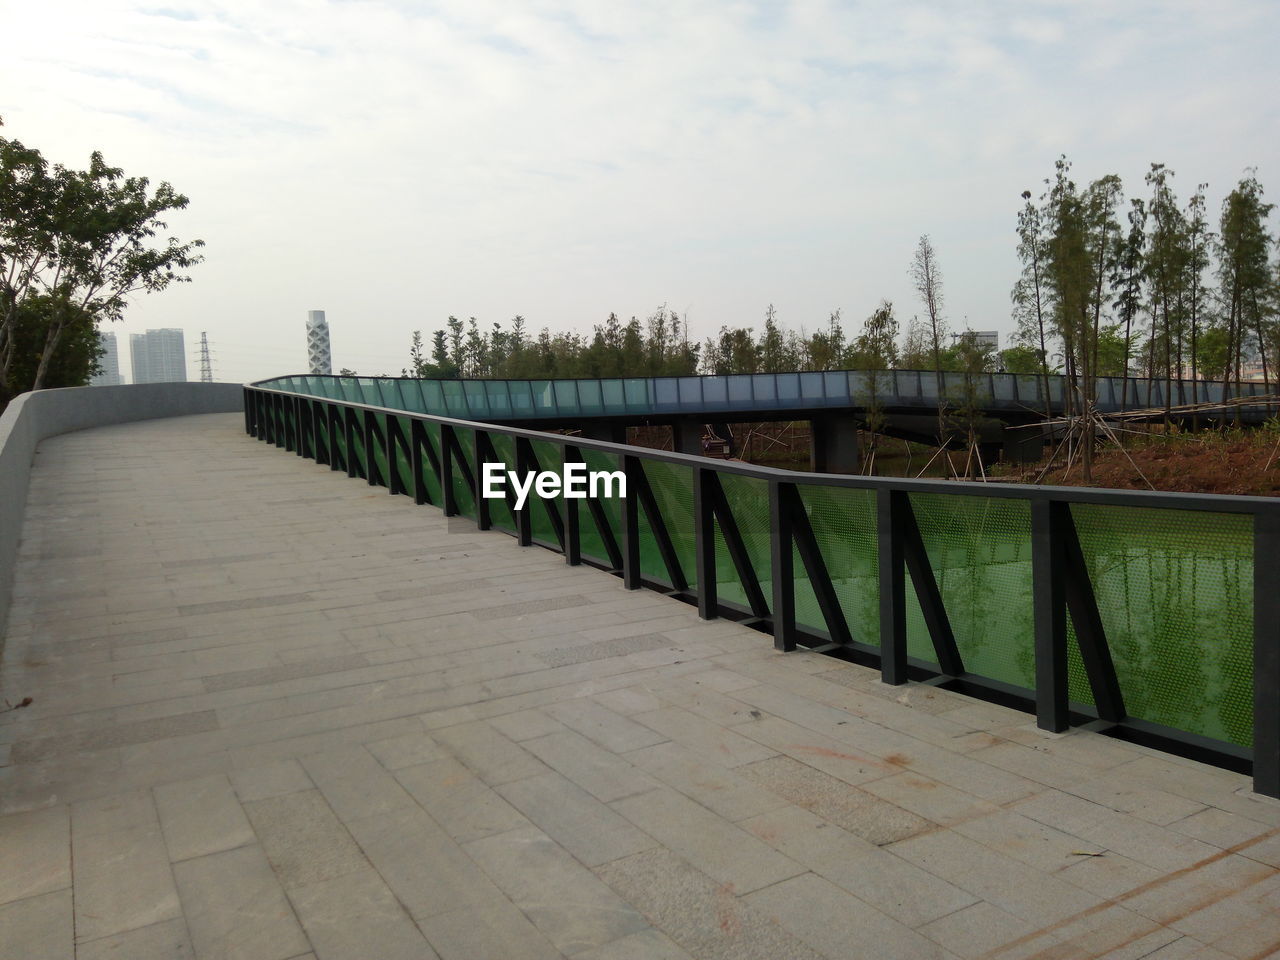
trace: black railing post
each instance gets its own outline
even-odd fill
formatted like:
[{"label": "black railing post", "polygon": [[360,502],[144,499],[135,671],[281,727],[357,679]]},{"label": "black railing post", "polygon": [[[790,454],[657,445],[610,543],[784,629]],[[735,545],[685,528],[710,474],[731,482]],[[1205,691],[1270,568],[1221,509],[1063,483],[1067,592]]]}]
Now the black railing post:
[{"label": "black railing post", "polygon": [[330,454],[330,465],[331,471],[338,471],[344,469],[344,461],[350,458],[350,451],[349,446],[344,448],[341,454],[339,454],[339,436],[343,434],[343,419],[338,406],[334,403],[327,403],[326,416]]},{"label": "black railing post", "polygon": [[1280,591],[1276,590],[1275,575],[1280,566],[1280,509],[1268,506],[1254,514],[1253,669],[1253,782],[1255,792],[1272,797],[1280,797]]},{"label": "black railing post", "polygon": [[445,424],[440,424],[440,449],[439,454],[441,463],[440,480],[442,491],[442,511],[446,517],[456,516],[459,512],[453,488],[453,449],[454,443],[453,428]]},{"label": "black railing post", "polygon": [[329,448],[328,431],[326,420],[327,415],[325,407],[321,400],[310,400],[313,451],[315,462],[322,465],[328,465],[331,456]]},{"label": "black railing post", "polygon": [[424,445],[429,442],[423,423],[416,419],[410,422],[410,463],[413,480],[413,494],[415,504],[422,505],[428,502],[428,490],[424,473],[425,466]]},{"label": "black railing post", "polygon": [[369,486],[378,486],[379,474],[376,463],[376,441],[375,416],[372,411],[366,410],[363,417],[363,444],[366,462],[366,479]]},{"label": "black railing post", "polygon": [[791,651],[796,649],[797,639],[795,612],[795,593],[792,519],[782,492],[783,482],[775,479],[769,479],[769,505],[771,528],[771,574],[773,593],[772,613],[775,650]]},{"label": "black railing post", "polygon": [[639,519],[639,481],[636,476],[641,469],[638,459],[631,455],[623,455],[622,466],[626,484],[626,496],[622,498],[622,574],[624,587],[629,590],[639,589],[641,585]]},{"label": "black railing post", "polygon": [[877,527],[879,574],[879,599],[881,666],[881,679],[885,684],[900,685],[907,681],[907,646],[905,604],[905,569],[904,532],[901,517],[907,497],[906,492],[883,488],[877,489]]},{"label": "black railing post", "polygon": [[246,387],[242,389],[242,403],[244,416],[245,428],[246,433],[252,435],[254,431],[252,419],[251,391]]},{"label": "black railing post", "polygon": [[1066,504],[1039,498],[1031,502],[1036,707],[1037,727],[1054,732],[1062,732],[1068,728],[1068,692],[1066,610],[1063,585],[1064,567],[1059,539],[1059,529]]},{"label": "black railing post", "polygon": [[295,453],[300,457],[307,456],[306,448],[307,436],[309,429],[309,424],[305,422],[305,414],[306,402],[301,395],[293,397],[294,414],[296,429]]},{"label": "black railing post", "polygon": [[483,466],[488,457],[488,433],[477,428],[473,433],[473,460],[476,478],[475,506],[477,527],[481,530],[488,530],[492,528],[492,518],[489,500],[484,495],[484,481]]},{"label": "black railing post", "polygon": [[[581,546],[579,498],[565,496],[563,500],[565,511],[565,563],[572,566],[581,565]],[[561,451],[561,465],[571,462],[580,462],[581,457],[570,459],[570,447],[562,444]]]},{"label": "black railing post", "polygon": [[693,512],[695,543],[695,574],[697,583],[699,616],[703,619],[715,619],[718,615],[714,495],[712,488],[714,472],[702,467],[693,467]]},{"label": "black railing post", "polygon": [[[517,511],[512,511],[517,540],[520,546],[531,546],[533,541],[532,528],[532,517],[533,499],[537,494],[535,488],[530,488],[523,507]],[[533,471],[531,448],[529,441],[523,438],[516,438],[514,442],[515,450],[515,468],[517,475],[523,479]],[[548,514],[552,510],[548,507]]]}]

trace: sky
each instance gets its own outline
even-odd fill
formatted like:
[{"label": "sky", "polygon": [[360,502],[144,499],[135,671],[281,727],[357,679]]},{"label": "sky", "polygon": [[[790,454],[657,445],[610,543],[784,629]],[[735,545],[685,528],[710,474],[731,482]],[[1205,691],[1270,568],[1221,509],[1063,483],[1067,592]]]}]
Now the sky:
[{"label": "sky", "polygon": [[1018,274],[1014,231],[1023,189],[1039,194],[1060,153],[1070,157],[1078,183],[1119,173],[1129,195],[1146,195],[1142,178],[1152,161],[1170,166],[1180,200],[1205,181],[1211,214],[1249,166],[1280,197],[1279,5],[1270,0],[1075,2],[601,2],[597,0],[351,2],[347,0],[0,2],[6,42],[0,61],[0,134],[40,149],[49,160],[83,168],[95,149],[128,174],[172,183],[191,203],[169,218],[169,234],[207,242],[191,282],[133,300],[116,336],[156,327],[185,328],[191,378],[201,333],[208,333],[216,379],[241,382],[306,371],[306,311],[327,311],[335,364],[368,375],[401,372],[415,328],[428,335],[452,314],[488,325],[522,314],[530,327],[588,331],[610,313],[644,318],[663,305],[687,318],[697,340],[727,324],[760,326],[770,303],[785,326],[814,331],[838,308],[850,332],[886,297],[903,323],[922,310],[908,273],[918,237],[929,234],[944,278],[944,314],[952,329],[1012,331],[1008,293]]}]

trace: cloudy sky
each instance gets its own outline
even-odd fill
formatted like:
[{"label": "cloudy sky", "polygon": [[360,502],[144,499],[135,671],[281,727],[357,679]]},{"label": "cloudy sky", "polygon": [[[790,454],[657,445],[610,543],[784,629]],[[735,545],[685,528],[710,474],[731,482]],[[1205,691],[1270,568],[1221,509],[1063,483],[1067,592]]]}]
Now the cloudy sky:
[{"label": "cloudy sky", "polygon": [[1013,232],[1022,189],[1038,190],[1060,152],[1070,155],[1080,182],[1114,171],[1136,195],[1150,161],[1169,164],[1181,199],[1204,180],[1213,212],[1247,165],[1280,197],[1279,4],[1266,0],[1077,2],[603,2],[596,0],[337,2],[326,0],[0,3],[6,42],[0,65],[1,134],[41,149],[49,159],[82,167],[94,148],[128,172],[170,182],[192,201],[170,224],[174,234],[208,242],[192,283],[137,300],[116,334],[164,326],[185,327],[190,356],[207,330],[219,379],[242,381],[305,370],[304,321],[309,308],[328,311],[336,364],[368,374],[400,372],[413,330],[442,327],[448,314],[587,331],[611,312],[644,317],[663,304],[688,317],[699,339],[725,324],[759,324],[771,302],[785,325],[815,329],[838,307],[850,329],[887,297],[904,321],[919,310],[907,273],[917,237],[930,233],[944,272],[947,316],[953,327],[1010,331],[1008,292],[1017,272]]}]

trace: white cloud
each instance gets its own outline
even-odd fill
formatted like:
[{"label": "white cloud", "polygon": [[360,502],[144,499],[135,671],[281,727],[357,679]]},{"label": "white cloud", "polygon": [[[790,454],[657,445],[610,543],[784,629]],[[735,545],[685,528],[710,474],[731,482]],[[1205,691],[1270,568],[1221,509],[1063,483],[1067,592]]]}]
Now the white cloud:
[{"label": "white cloud", "polygon": [[913,313],[906,270],[916,235],[930,231],[948,276],[949,312],[984,327],[1008,328],[1007,292],[1015,270],[1011,233],[1020,190],[1037,187],[1060,151],[1074,157],[1082,178],[1118,171],[1136,193],[1149,160],[1169,162],[1185,190],[1208,178],[1214,204],[1246,163],[1259,165],[1264,183],[1277,158],[1265,93],[1277,80],[1270,48],[1280,17],[1267,2],[1134,4],[840,2],[647,4],[461,2],[129,2],[107,2],[19,7],[6,20],[11,52],[0,65],[0,109],[6,132],[67,163],[81,163],[94,148],[128,171],[170,181],[191,197],[191,209],[171,220],[176,233],[206,238],[208,259],[190,285],[136,303],[125,329],[181,324],[193,343],[206,328],[235,380],[300,368],[305,310],[329,310],[337,363],[375,372],[399,370],[412,329],[438,327],[449,313],[583,328],[615,309],[623,315],[694,303],[695,330],[758,320],[771,301],[788,321],[815,326],[835,306],[860,319],[885,295]]}]

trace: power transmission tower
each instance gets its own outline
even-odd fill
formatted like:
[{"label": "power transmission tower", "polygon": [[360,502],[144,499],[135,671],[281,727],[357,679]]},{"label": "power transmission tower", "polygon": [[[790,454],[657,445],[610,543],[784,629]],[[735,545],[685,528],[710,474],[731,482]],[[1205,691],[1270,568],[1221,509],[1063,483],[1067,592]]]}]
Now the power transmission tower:
[{"label": "power transmission tower", "polygon": [[199,359],[200,367],[200,382],[213,382],[212,362],[206,333],[202,331],[201,338],[200,355]]}]

